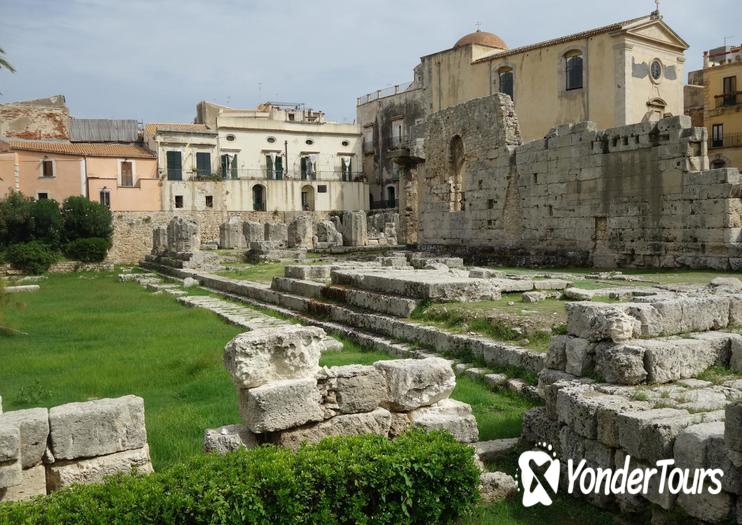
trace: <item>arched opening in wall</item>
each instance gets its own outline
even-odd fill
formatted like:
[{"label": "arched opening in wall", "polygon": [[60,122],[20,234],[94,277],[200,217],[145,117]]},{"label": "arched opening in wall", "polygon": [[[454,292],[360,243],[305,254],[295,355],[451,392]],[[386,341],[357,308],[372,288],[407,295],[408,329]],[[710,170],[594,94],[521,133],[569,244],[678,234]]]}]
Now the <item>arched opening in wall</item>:
[{"label": "arched opening in wall", "polygon": [[252,187],[252,193],[253,211],[266,211],[266,190],[264,186],[259,184],[257,184]]},{"label": "arched opening in wall", "polygon": [[464,186],[465,158],[464,144],[462,139],[458,134],[451,139],[449,150],[449,162],[450,166],[448,184],[449,182],[449,208],[452,213],[465,210],[464,199],[464,194],[463,190]]},{"label": "arched opening in wall", "polygon": [[567,52],[564,56],[564,66],[566,83],[565,87],[567,91],[582,89],[584,83],[583,78],[584,74],[583,67],[584,64],[582,51],[578,50],[574,50]]},{"label": "arched opening in wall", "polygon": [[386,186],[386,199],[388,208],[392,208],[396,207],[396,188],[392,185]]},{"label": "arched opening in wall", "polygon": [[315,207],[314,192],[314,187],[307,185],[302,188],[301,193],[301,203],[302,211],[314,211]]},{"label": "arched opening in wall", "polygon": [[666,110],[667,104],[663,99],[659,98],[653,98],[646,102],[647,107],[647,111],[644,116],[642,120],[644,122],[654,122],[658,121],[663,118],[664,118]]},{"label": "arched opening in wall", "polygon": [[514,77],[512,68],[506,66],[500,67],[497,72],[498,74],[498,91],[501,93],[506,94],[510,96],[513,101],[514,99]]}]

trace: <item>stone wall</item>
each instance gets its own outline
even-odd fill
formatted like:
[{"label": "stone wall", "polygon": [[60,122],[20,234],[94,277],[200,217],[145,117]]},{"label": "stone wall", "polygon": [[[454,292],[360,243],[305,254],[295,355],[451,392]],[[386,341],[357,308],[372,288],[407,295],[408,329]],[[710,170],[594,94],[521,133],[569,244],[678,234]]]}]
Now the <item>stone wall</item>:
[{"label": "stone wall", "polygon": [[135,469],[141,473],[152,472],[146,433],[143,400],[135,396],[126,396],[115,399],[104,399],[80,403],[72,403],[47,409],[41,408],[14,411],[3,413],[0,405],[0,502],[22,500],[61,489],[75,483],[98,483],[106,476]]},{"label": "stone wall", "polygon": [[174,216],[188,218],[198,221],[202,242],[219,242],[220,235],[219,226],[234,217],[244,221],[248,220],[261,223],[275,223],[282,222],[287,224],[300,214],[311,214],[312,218],[317,221],[327,219],[329,215],[323,212],[230,212],[208,211],[193,211],[189,212],[118,212],[113,214],[114,220],[114,232],[113,245],[108,257],[110,261],[118,263],[136,263],[152,251],[153,230],[157,227],[166,227]]},{"label": "stone wall", "polygon": [[563,125],[551,131],[546,138],[521,145],[517,118],[510,98],[499,94],[475,100],[431,115],[417,132],[424,137],[424,162],[417,165],[419,218],[418,242],[423,248],[453,250],[477,258],[517,264],[572,264],[605,266],[742,268],[742,177],[736,169],[708,170],[706,129],[691,127],[690,117],[682,116],[601,131],[591,122]]},{"label": "stone wall", "polygon": [[371,433],[395,437],[413,425],[428,430],[447,430],[461,442],[473,442],[478,440],[477,425],[470,406],[448,398],[455,386],[455,378],[450,361],[439,358],[380,361],[370,365],[354,365],[320,368],[319,361],[325,332],[321,328],[292,325],[281,331],[265,329],[240,334],[227,344],[223,358],[237,388],[239,410],[243,423],[206,431],[204,447],[208,451],[225,452],[241,446],[251,447],[261,443],[272,443],[295,449],[303,443],[315,443],[325,437]]}]

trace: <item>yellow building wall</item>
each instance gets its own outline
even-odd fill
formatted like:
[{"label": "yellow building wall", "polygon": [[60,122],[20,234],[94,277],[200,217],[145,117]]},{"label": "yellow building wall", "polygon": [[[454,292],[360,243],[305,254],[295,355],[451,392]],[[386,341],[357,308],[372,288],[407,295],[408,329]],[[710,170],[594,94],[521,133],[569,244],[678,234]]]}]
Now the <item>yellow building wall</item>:
[{"label": "yellow building wall", "polygon": [[[707,128],[709,139],[713,137],[712,132],[714,124],[723,124],[724,141],[732,141],[732,136],[737,134],[737,141],[733,142],[740,146],[716,148],[709,147],[708,153],[710,162],[713,166],[714,160],[722,160],[726,162],[727,167],[733,167],[742,168],[742,104],[727,106],[716,107],[717,102],[715,97],[723,94],[723,78],[735,76],[737,84],[737,92],[742,91],[742,62],[709,67],[704,69],[704,122]],[[742,96],[738,96],[737,101],[742,102]]]}]

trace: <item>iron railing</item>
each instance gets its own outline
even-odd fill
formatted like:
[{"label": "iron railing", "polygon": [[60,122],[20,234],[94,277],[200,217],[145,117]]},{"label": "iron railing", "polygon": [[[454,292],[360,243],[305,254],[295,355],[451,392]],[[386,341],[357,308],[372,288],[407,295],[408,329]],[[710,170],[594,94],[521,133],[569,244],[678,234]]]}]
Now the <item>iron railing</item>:
[{"label": "iron railing", "polygon": [[357,98],[357,105],[361,105],[383,98],[405,92],[411,88],[414,82],[409,82],[407,83],[399,84],[394,86],[376,91]]},{"label": "iron railing", "polygon": [[742,105],[742,92],[738,91],[737,92],[727,93],[720,95],[715,95],[715,104],[716,108],[727,107],[731,106]]},{"label": "iron railing", "polygon": [[709,139],[709,148],[717,148],[738,147],[742,147],[742,133],[732,133],[730,134],[724,134],[723,138],[717,139],[713,138]]},{"label": "iron railing", "polygon": [[363,172],[351,172],[342,170],[324,171],[311,171],[291,170],[287,171],[278,169],[260,168],[256,169],[230,169],[225,173],[220,171],[208,174],[195,170],[159,169],[160,178],[175,181],[187,180],[192,181],[213,181],[236,180],[292,180],[357,182],[363,180]]}]

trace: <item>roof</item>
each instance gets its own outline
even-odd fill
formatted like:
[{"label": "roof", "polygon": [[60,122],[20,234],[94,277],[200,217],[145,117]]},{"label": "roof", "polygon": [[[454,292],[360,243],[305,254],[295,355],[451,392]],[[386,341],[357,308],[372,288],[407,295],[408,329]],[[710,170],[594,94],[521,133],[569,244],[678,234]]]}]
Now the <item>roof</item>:
[{"label": "roof", "polygon": [[475,61],[476,62],[483,62],[534,50],[559,44],[575,40],[579,40],[602,34],[621,30],[627,26],[652,17],[652,15],[646,15],[604,26],[553,39],[508,50],[501,52],[490,54]]},{"label": "roof", "polygon": [[149,123],[144,126],[145,133],[149,135],[154,135],[158,131],[179,131],[215,134],[215,130],[210,130],[206,125],[202,124],[169,123]]},{"label": "roof", "polygon": [[506,43],[498,36],[492,33],[478,30],[464,36],[457,41],[453,47],[456,48],[474,44],[489,47],[501,49],[507,49],[508,47]]},{"label": "roof", "polygon": [[72,118],[69,125],[70,135],[70,141],[75,142],[133,142],[137,141],[138,135],[138,126],[136,120],[104,119],[82,119]]},{"label": "roof", "polygon": [[155,155],[146,149],[137,145],[117,144],[95,143],[78,143],[31,141],[7,140],[6,142],[13,151],[28,151],[64,155],[72,155],[90,157],[142,158],[143,159],[156,159]]}]

